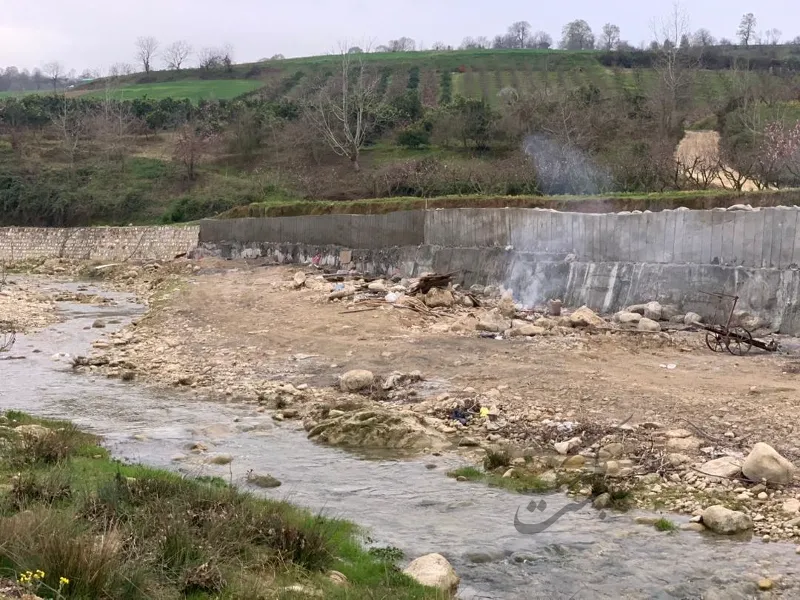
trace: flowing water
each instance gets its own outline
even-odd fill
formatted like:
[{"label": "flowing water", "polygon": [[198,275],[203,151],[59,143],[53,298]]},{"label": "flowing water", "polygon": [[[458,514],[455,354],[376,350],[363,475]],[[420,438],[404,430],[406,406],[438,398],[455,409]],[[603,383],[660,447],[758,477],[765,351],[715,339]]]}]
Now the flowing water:
[{"label": "flowing water", "polygon": [[[68,320],[31,336],[19,336],[11,355],[25,359],[0,361],[0,409],[18,409],[42,416],[64,418],[103,435],[112,451],[121,458],[198,475],[217,475],[241,483],[248,470],[270,474],[283,481],[282,487],[262,493],[297,503],[328,515],[350,519],[368,528],[376,543],[400,547],[410,558],[433,551],[446,555],[462,578],[461,599],[717,598],[750,598],[758,594],[753,582],[765,574],[777,579],[784,597],[798,597],[800,560],[791,544],[745,542],[687,532],[666,534],[633,522],[632,514],[610,514],[603,520],[590,506],[566,514],[543,532],[531,536],[518,533],[513,524],[516,511],[523,522],[543,521],[571,501],[561,494],[543,496],[547,507],[528,506],[530,498],[474,484],[458,483],[443,474],[460,461],[453,457],[429,457],[413,460],[368,460],[334,449],[311,444],[293,424],[277,423],[251,406],[201,402],[182,392],[155,391],[140,385],[71,373],[69,356],[88,353],[91,342],[103,332],[89,327],[96,318],[120,321],[104,331],[120,327],[143,311],[128,296],[103,293],[118,301],[117,306],[60,305]],[[235,456],[230,466],[192,464],[185,447],[196,440],[207,444],[212,452]],[[65,284],[57,287],[75,290],[76,286]]]}]

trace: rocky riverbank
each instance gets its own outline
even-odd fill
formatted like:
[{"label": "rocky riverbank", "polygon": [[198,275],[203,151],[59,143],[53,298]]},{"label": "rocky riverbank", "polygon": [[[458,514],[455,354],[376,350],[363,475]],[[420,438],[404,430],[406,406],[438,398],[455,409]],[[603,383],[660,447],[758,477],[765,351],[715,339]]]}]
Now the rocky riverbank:
[{"label": "rocky riverbank", "polygon": [[[501,453],[508,459],[487,463],[488,471],[514,489],[548,489],[559,486],[576,494],[625,496],[629,505],[701,516],[710,506],[721,505],[743,513],[753,532],[766,540],[800,539],[800,503],[793,477],[765,478],[742,469],[746,459],[762,440],[793,462],[800,454],[791,437],[792,404],[779,401],[797,390],[789,365],[771,357],[752,357],[754,374],[778,367],[774,385],[742,377],[702,348],[702,338],[684,330],[687,315],[658,314],[661,332],[642,331],[639,323],[655,315],[655,305],[643,305],[609,320],[584,309],[557,318],[517,306],[499,290],[460,290],[434,288],[419,297],[408,294],[413,282],[332,282],[317,273],[204,260],[163,264],[114,266],[99,270],[108,285],[135,291],[150,304],[150,312],[133,325],[96,343],[92,353],[75,361],[77,370],[172,388],[197,397],[250,402],[289,426],[304,427],[313,440],[347,447],[398,452],[461,452],[477,463]],[[70,265],[71,273],[99,275],[96,266]],[[757,406],[771,416],[753,421],[750,410]],[[724,379],[733,392],[707,392]],[[747,365],[737,365],[737,373],[747,372]]]}]

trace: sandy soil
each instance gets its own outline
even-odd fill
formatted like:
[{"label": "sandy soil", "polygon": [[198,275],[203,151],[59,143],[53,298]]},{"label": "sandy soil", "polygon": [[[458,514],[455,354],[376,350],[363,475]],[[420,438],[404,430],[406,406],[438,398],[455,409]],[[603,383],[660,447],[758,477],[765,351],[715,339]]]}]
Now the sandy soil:
[{"label": "sandy soil", "polygon": [[534,423],[549,418],[613,424],[632,416],[631,423],[656,422],[666,427],[700,428],[707,438],[720,439],[728,431],[728,443],[745,448],[765,440],[789,458],[800,459],[797,434],[800,393],[800,358],[788,354],[768,355],[755,350],[747,357],[711,353],[698,332],[640,335],[605,333],[504,340],[480,339],[475,333],[461,334],[444,331],[457,315],[434,318],[390,308],[349,314],[344,304],[326,301],[324,289],[290,289],[294,269],[239,266],[235,271],[206,264],[189,282],[154,301],[154,310],[137,327],[127,354],[146,377],[169,385],[184,377],[197,389],[236,398],[252,398],[260,381],[276,379],[319,386],[335,385],[338,376],[351,369],[368,369],[383,377],[394,371],[421,371],[427,380],[420,395],[449,393],[454,399],[465,393],[482,395],[506,414]]}]

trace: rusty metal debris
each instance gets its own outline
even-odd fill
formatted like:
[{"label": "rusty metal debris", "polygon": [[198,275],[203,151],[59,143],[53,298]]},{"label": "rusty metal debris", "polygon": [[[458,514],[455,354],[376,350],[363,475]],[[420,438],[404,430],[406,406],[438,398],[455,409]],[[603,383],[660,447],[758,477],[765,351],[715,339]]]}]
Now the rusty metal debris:
[{"label": "rusty metal debris", "polygon": [[451,285],[452,278],[455,273],[450,273],[446,274],[435,274],[425,275],[420,278],[417,283],[413,285],[409,291],[409,295],[415,295],[419,293],[426,294],[433,288],[447,288]]},{"label": "rusty metal debris", "polygon": [[741,326],[731,326],[739,296],[715,292],[700,291],[701,293],[718,298],[722,302],[725,298],[733,300],[725,325],[713,324],[708,325],[697,323],[698,327],[706,330],[705,342],[712,352],[723,352],[727,351],[733,355],[742,356],[748,354],[754,346],[768,352],[774,352],[778,350],[778,343],[774,340],[765,341],[754,338],[749,330]]}]

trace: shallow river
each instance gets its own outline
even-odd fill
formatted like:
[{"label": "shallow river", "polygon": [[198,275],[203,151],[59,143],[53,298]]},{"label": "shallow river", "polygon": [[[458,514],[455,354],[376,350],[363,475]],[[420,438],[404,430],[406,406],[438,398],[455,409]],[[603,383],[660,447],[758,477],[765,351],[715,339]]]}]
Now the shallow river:
[{"label": "shallow river", "polygon": [[[543,532],[532,535],[519,534],[513,525],[516,510],[523,522],[540,522],[571,502],[561,494],[544,496],[546,509],[529,512],[529,498],[445,478],[444,472],[460,461],[452,457],[427,457],[417,460],[362,460],[350,454],[310,443],[294,424],[275,423],[268,414],[256,413],[253,406],[199,402],[180,392],[157,392],[140,385],[71,373],[68,355],[87,354],[92,340],[121,326],[143,310],[125,295],[110,295],[118,300],[118,306],[60,305],[68,320],[32,336],[19,336],[11,354],[25,359],[0,361],[0,409],[19,409],[43,416],[65,418],[104,436],[111,450],[120,458],[201,475],[216,475],[240,482],[249,469],[276,476],[284,485],[266,493],[333,516],[351,519],[368,528],[376,544],[397,546],[410,557],[436,551],[446,555],[462,578],[460,599],[590,599],[598,598],[729,599],[757,597],[754,581],[766,575],[778,580],[783,597],[800,597],[800,558],[789,544],[736,541],[688,532],[665,534],[633,522],[634,515],[609,514],[604,520],[590,506],[566,514]],[[218,466],[172,461],[178,455],[185,455],[188,442],[204,441],[213,452],[234,455],[232,465]],[[102,330],[88,328],[96,318],[121,321]],[[52,285],[75,290],[76,285]]]}]

